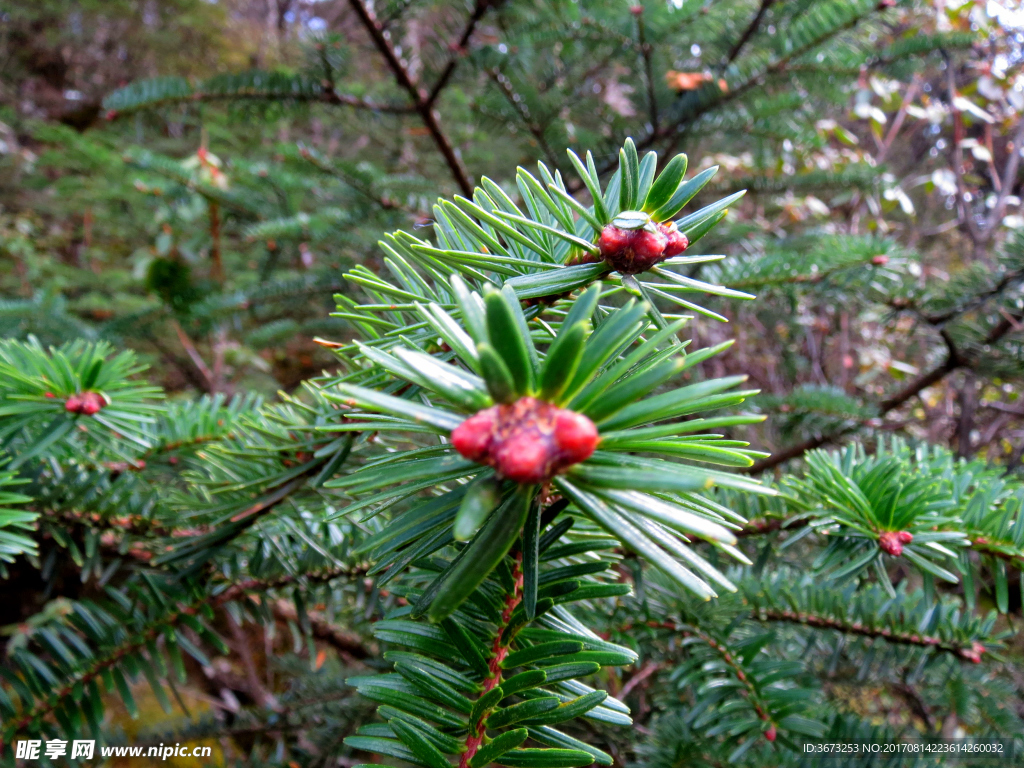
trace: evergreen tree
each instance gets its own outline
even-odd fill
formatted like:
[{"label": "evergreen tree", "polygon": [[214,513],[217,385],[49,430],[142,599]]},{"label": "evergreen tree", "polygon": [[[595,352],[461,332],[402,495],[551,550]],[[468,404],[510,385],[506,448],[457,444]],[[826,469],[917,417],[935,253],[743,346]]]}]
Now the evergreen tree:
[{"label": "evergreen tree", "polygon": [[[963,192],[987,188],[960,163],[958,224],[970,240],[970,257],[948,284],[921,277],[909,238],[890,237],[916,192],[859,149],[814,169],[851,130],[823,118],[846,106],[851,79],[862,74],[946,87],[960,130],[982,130],[958,94],[952,57],[940,77],[932,67],[976,38],[927,26],[921,9],[877,2],[679,4],[631,8],[476,3],[455,31],[453,46],[422,49],[411,29],[449,15],[405,2],[376,9],[352,0],[334,35],[315,41],[303,69],[136,82],[106,98],[104,133],[32,127],[81,166],[63,188],[113,212],[122,194],[145,195],[161,216],[134,288],[117,288],[114,317],[82,320],[112,290],[89,264],[88,297],[26,297],[1,307],[8,339],[0,344],[0,577],[17,600],[0,608],[5,653],[0,669],[0,756],[11,761],[14,740],[96,738],[103,744],[211,743],[240,764],[316,765],[373,758],[422,766],[797,765],[814,740],[930,741],[941,735],[1019,739],[1024,714],[1015,636],[1024,553],[1019,455],[1006,419],[977,428],[978,392],[1012,410],[1019,365],[1021,246],[967,209]],[[264,117],[332,109],[347,130],[370,132],[369,155],[413,158],[371,165],[354,156],[288,143],[256,161],[222,160],[211,101]],[[907,334],[888,346],[886,385],[819,351],[812,321],[842,324],[843,315],[866,337],[895,325]],[[255,354],[299,333],[319,338],[309,361],[275,375],[293,391],[270,401],[244,394]],[[200,149],[181,161],[153,146],[124,148],[128,135],[156,135],[161,113],[191,127]],[[950,380],[959,422],[953,450],[928,444],[916,423],[942,422],[928,394]],[[863,95],[884,157],[914,101],[908,86],[903,101]],[[164,397],[128,345],[209,395]],[[993,210],[1009,206],[1018,166],[1004,147],[1005,173]],[[622,105],[627,80],[644,93],[644,127]],[[1005,439],[1010,471],[969,456]],[[349,42],[356,31],[386,66],[386,78]],[[815,223],[815,205],[847,216],[848,228]],[[507,129],[507,147],[471,141]],[[18,264],[40,264],[30,241]],[[868,210],[875,223],[864,235],[855,223]],[[315,302],[334,292],[334,313]]]}]

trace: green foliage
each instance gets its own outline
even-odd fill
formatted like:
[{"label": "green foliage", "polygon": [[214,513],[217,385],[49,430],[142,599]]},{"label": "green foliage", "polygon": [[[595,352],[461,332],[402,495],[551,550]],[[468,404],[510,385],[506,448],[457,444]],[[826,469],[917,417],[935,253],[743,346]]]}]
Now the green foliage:
[{"label": "green foliage", "polygon": [[[928,740],[953,727],[978,738],[1021,734],[1012,625],[1019,613],[1015,578],[1024,567],[1023,493],[1012,472],[920,443],[878,437],[917,420],[943,393],[890,390],[961,369],[991,377],[978,408],[1020,374],[1020,241],[962,270],[956,240],[938,267],[913,250],[907,195],[936,182],[926,161],[890,140],[905,115],[891,77],[928,85],[929,103],[941,106],[939,75],[922,64],[973,46],[975,35],[934,33],[917,5],[864,1],[619,5],[479,3],[470,9],[398,1],[354,6],[340,33],[310,38],[304,4],[291,31],[258,48],[265,70],[137,80],[106,96],[104,125],[82,134],[20,119],[1,163],[26,197],[0,212],[0,254],[16,265],[3,277],[2,334],[0,381],[0,575],[27,598],[0,614],[0,750],[21,737],[123,739],[119,709],[148,722],[155,702],[169,714],[137,737],[143,744],[208,738],[244,765],[310,766],[367,759],[437,768],[507,766],[801,764],[803,745],[819,739]],[[656,233],[662,224],[686,234],[688,251],[633,272],[601,250],[604,229]],[[494,446],[514,435],[547,459],[541,472],[516,474]],[[763,446],[779,435],[805,459],[770,481],[747,476],[775,464]],[[477,455],[457,436],[467,423],[509,415]],[[559,442],[559,417],[584,431],[578,456]],[[848,116],[851,94],[857,105],[881,103],[889,121]],[[837,452],[803,452],[855,433],[864,441]],[[43,155],[28,157],[15,142],[30,134]],[[824,348],[834,319],[846,346]],[[146,384],[142,359],[169,391]],[[748,375],[768,394],[738,389]]]}]

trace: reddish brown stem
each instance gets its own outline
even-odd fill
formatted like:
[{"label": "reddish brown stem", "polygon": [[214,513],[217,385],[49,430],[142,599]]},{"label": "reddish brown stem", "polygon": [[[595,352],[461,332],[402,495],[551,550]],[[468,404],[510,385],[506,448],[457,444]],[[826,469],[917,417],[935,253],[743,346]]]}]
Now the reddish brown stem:
[{"label": "reddish brown stem", "polygon": [[211,243],[210,253],[211,267],[211,276],[218,284],[223,284],[224,280],[224,274],[221,253],[221,223],[219,211],[219,204],[215,201],[211,200],[209,203],[209,212]]},{"label": "reddish brown stem", "polygon": [[[522,601],[523,578],[522,565],[522,552],[517,552],[515,556],[515,564],[512,571],[513,585],[512,591],[506,594],[504,607],[496,631],[492,647],[492,655],[489,665],[489,675],[483,682],[482,696],[501,684],[502,678],[501,664],[508,655],[514,636],[503,639],[503,635],[516,609]],[[493,708],[483,711],[476,722],[470,724],[470,731],[466,740],[466,749],[460,759],[459,768],[469,768],[469,763],[482,745],[485,734],[485,722]]]}]

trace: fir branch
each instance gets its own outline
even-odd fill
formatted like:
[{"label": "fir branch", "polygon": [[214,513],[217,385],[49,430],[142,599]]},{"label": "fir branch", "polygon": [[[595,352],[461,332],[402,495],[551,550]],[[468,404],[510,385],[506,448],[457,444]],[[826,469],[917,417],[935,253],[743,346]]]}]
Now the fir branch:
[{"label": "fir branch", "polygon": [[833,616],[816,614],[811,612],[754,607],[753,616],[763,622],[775,622],[792,623],[819,629],[830,629],[841,633],[873,638],[880,638],[892,643],[931,648],[950,653],[962,659],[978,663],[984,648],[980,643],[974,642],[969,645],[961,645],[932,635],[902,631],[895,631],[886,626],[878,627],[865,625],[860,622]]},{"label": "fir branch", "polygon": [[[307,574],[269,579],[249,579],[231,584],[227,589],[213,596],[200,592],[194,594],[190,600],[182,602],[156,619],[149,621],[145,627],[135,629],[124,641],[109,648],[101,655],[91,657],[89,664],[66,677],[66,682],[40,699],[23,715],[5,726],[5,730],[0,732],[0,751],[6,738],[12,738],[35,722],[55,711],[67,697],[86,684],[103,676],[127,658],[149,646],[169,628],[178,625],[184,618],[201,616],[208,608],[216,608],[254,593],[259,593],[290,585],[301,579],[326,583],[336,578],[366,575],[366,566],[357,565],[314,572]],[[353,636],[318,617],[319,621],[314,627],[314,635],[319,639],[330,641],[351,657],[366,658],[370,652]],[[284,620],[297,620],[294,611],[277,600],[274,604],[274,613]]]},{"label": "fir branch", "polygon": [[0,750],[3,749],[5,737],[12,738],[38,720],[50,714],[61,705],[62,701],[78,688],[100,677],[127,657],[143,649],[158,638],[167,626],[172,626],[179,620],[186,616],[194,616],[200,613],[204,600],[197,598],[189,604],[165,614],[142,630],[134,633],[125,641],[107,650],[105,654],[94,658],[86,667],[66,677],[64,684],[49,692],[23,715],[5,726],[6,730],[0,733]]},{"label": "fir branch", "polygon": [[414,112],[413,108],[407,105],[380,103],[336,91],[333,82],[328,79],[318,81],[276,72],[248,72],[240,75],[220,76],[192,85],[182,78],[156,78],[133,83],[108,95],[104,101],[108,120],[115,120],[143,109],[149,109],[185,103],[205,103],[249,101],[276,103],[284,100],[303,103],[318,103],[350,107],[361,110],[398,114]]},{"label": "fir branch", "polygon": [[695,123],[698,119],[715,108],[736,100],[752,89],[762,85],[768,77],[785,73],[790,63],[839,35],[854,28],[878,10],[873,4],[867,11],[853,14],[843,22],[823,31],[804,44],[795,48],[740,83],[730,87],[724,94],[715,84],[707,88],[711,96],[706,102],[696,106],[678,120],[658,131],[652,131],[645,137],[636,142],[637,149],[644,149],[663,139],[669,138]]},{"label": "fir branch", "polygon": [[736,60],[745,46],[757,32],[761,24],[763,17],[770,7],[774,4],[775,0],[762,0],[755,15],[740,37],[735,42],[725,59],[722,69],[724,71]]},{"label": "fir branch", "polygon": [[[491,650],[492,655],[488,662],[489,673],[482,682],[479,699],[501,684],[503,680],[501,664],[508,655],[516,633],[509,633],[505,638],[506,630],[514,613],[522,602],[524,578],[522,567],[522,552],[516,552],[512,569],[512,587],[510,591],[506,591],[503,600],[504,604],[494,632]],[[486,736],[485,724],[488,717],[497,707],[500,702],[496,700],[490,707],[482,708],[478,720],[469,724],[469,731],[465,739],[465,751],[460,755],[459,768],[470,768],[470,762],[482,745]]]},{"label": "fir branch", "polygon": [[546,139],[544,127],[534,120],[526,103],[514,90],[510,79],[496,66],[487,71],[489,76],[497,86],[509,104],[515,111],[523,124],[534,138],[541,149],[551,169],[558,169],[558,159]]},{"label": "fir branch", "polygon": [[[659,115],[653,70],[653,47],[647,40],[644,18],[644,10],[643,5],[637,5],[633,11],[636,20],[637,32],[637,40],[643,65],[645,82],[647,90],[649,117],[652,131],[657,132],[660,126]],[[766,0],[767,3],[774,0]]]}]

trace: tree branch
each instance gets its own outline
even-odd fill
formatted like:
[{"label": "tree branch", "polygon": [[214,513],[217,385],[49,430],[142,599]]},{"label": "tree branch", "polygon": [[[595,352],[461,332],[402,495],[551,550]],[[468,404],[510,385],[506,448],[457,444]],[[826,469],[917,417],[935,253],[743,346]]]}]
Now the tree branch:
[{"label": "tree branch", "polygon": [[[306,614],[313,637],[324,642],[333,647],[348,661],[355,659],[365,659],[372,655],[370,650],[365,646],[360,638],[347,630],[332,623],[317,611],[307,610]],[[295,606],[290,601],[279,599],[270,605],[275,618],[282,621],[301,623]]]},{"label": "tree branch", "polygon": [[986,232],[990,236],[999,224],[1006,207],[1008,199],[1015,184],[1020,164],[1020,151],[1024,141],[1024,117],[1018,123],[1016,130],[1012,139],[1012,149],[1009,149],[1007,163],[1004,169],[1004,174],[1001,181],[996,202],[986,222]]},{"label": "tree branch", "polygon": [[[902,405],[926,388],[940,381],[953,371],[959,368],[968,366],[969,362],[957,349],[945,329],[940,332],[949,352],[944,362],[932,370],[920,376],[898,392],[878,403],[878,417],[882,416]],[[797,458],[806,452],[835,441],[855,429],[854,425],[816,436],[776,453],[741,471],[747,474],[756,474],[775,467],[793,458]],[[983,344],[988,345],[993,344],[1004,336],[1021,320],[1022,316],[1005,315],[985,336]]]},{"label": "tree branch", "polygon": [[745,46],[757,31],[766,12],[773,4],[775,0],[762,0],[758,10],[754,17],[741,36],[734,45],[727,56],[722,68],[723,71],[733,63]]},{"label": "tree branch", "polygon": [[426,103],[428,107],[432,106],[449,81],[457,66],[459,58],[466,53],[467,45],[475,30],[477,24],[491,6],[491,0],[476,0],[473,10],[467,21],[463,31],[457,42],[449,46],[454,54],[445,67],[426,99]]},{"label": "tree branch", "polygon": [[399,86],[407,92],[413,104],[413,109],[417,112],[445,160],[460,190],[468,197],[472,195],[473,187],[447,137],[442,130],[430,103],[428,94],[420,90],[411,77],[408,70],[396,54],[385,32],[373,14],[361,0],[349,0],[350,5],[370,36],[374,44],[385,60]]},{"label": "tree branch", "polygon": [[933,648],[953,654],[961,658],[974,661],[979,654],[980,643],[975,642],[968,645],[962,645],[934,636],[905,632],[892,631],[888,626],[867,626],[858,621],[852,621],[842,618],[788,610],[772,610],[761,608],[754,611],[753,616],[763,622],[783,622],[824,629],[829,629],[846,634],[856,635],[873,638],[882,638],[891,643]]}]

